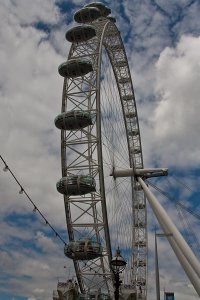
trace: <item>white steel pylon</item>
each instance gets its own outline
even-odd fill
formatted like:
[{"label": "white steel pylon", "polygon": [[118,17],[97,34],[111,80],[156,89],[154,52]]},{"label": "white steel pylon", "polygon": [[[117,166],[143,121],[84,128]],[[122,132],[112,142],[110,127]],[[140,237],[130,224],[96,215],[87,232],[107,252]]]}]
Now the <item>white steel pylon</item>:
[{"label": "white steel pylon", "polygon": [[[167,169],[142,169],[138,170],[130,169],[126,169],[122,170],[114,170],[111,175],[115,177],[122,177],[135,176],[140,184],[149,203],[154,212],[154,213],[170,244],[181,265],[195,289],[200,297],[200,263],[187,243],[163,207],[156,198],[150,190],[146,184],[143,179],[151,177],[163,176],[167,175],[168,171]],[[143,176],[143,178],[139,176]]]}]

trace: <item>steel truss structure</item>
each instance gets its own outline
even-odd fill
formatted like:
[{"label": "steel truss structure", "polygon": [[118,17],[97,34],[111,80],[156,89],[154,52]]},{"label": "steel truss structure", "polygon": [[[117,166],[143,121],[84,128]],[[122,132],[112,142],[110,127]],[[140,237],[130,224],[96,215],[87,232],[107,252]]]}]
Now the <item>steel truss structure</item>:
[{"label": "steel truss structure", "polygon": [[89,112],[92,117],[93,124],[81,129],[61,131],[61,148],[62,176],[87,175],[92,176],[96,182],[96,191],[84,195],[64,196],[64,200],[68,233],[70,241],[88,237],[100,243],[103,247],[103,255],[96,259],[84,261],[74,259],[74,265],[81,292],[88,290],[101,289],[109,294],[113,293],[112,275],[109,264],[112,257],[112,251],[114,247],[120,246],[122,254],[127,260],[127,273],[123,279],[125,284],[136,292],[140,299],[146,299],[147,279],[147,243],[146,200],[140,185],[133,177],[127,182],[122,179],[114,178],[110,175],[115,167],[120,168],[127,167],[137,169],[143,168],[143,159],[138,119],[133,86],[129,67],[123,43],[119,31],[114,23],[107,18],[103,17],[90,24],[95,28],[96,36],[86,41],[72,43],[68,59],[88,59],[92,64],[93,71],[83,76],[64,79],[62,103],[62,112],[77,111]]}]

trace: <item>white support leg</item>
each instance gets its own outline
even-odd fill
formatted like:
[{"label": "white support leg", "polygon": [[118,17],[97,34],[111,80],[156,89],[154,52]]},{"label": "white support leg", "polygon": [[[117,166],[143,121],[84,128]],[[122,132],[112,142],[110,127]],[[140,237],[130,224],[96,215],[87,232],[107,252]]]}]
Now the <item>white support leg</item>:
[{"label": "white support leg", "polygon": [[177,246],[176,242],[173,237],[168,237],[169,242],[177,257],[180,263],[188,277],[191,283],[193,284],[194,288],[199,296],[200,296],[200,279],[197,274],[196,274],[186,258],[183,254],[179,247]]},{"label": "white support leg", "polygon": [[[176,227],[164,209],[142,179],[138,176],[138,181],[141,185],[148,200],[160,224],[162,228],[165,233],[172,233],[173,235],[173,239],[180,250],[185,257],[188,262],[196,273],[199,279],[200,279],[200,264],[198,260]],[[167,230],[168,232],[165,231]]]},{"label": "white support leg", "polygon": [[[199,296],[200,296],[200,279],[189,263],[185,256],[183,254],[180,249],[177,245],[176,241],[171,233],[170,235],[169,233],[165,226],[163,225],[162,220],[159,216],[158,218],[157,218],[160,225],[165,233],[165,235],[167,238],[176,256],[185,272],[193,286]],[[157,292],[158,294],[158,291]]]}]

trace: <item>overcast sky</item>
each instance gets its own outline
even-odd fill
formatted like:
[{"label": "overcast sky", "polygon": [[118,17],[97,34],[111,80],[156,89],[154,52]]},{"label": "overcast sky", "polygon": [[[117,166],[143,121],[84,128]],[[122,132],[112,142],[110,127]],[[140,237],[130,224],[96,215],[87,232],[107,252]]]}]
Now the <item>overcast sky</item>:
[{"label": "overcast sky", "polygon": [[[33,0],[0,0],[0,153],[38,207],[63,238],[67,239],[63,199],[54,186],[61,175],[60,150],[60,134],[54,125],[54,118],[60,112],[63,80],[58,74],[57,69],[59,64],[66,60],[70,46],[65,39],[65,31],[73,25],[73,13],[89,1]],[[112,13],[116,18],[126,49],[131,70],[138,109],[145,167],[169,167],[171,175],[190,187],[190,192],[176,181],[168,180],[171,191],[175,191],[180,200],[196,212],[200,211],[198,187],[200,182],[200,141],[199,137],[200,123],[200,23],[199,19],[200,5],[198,0],[114,0],[104,2],[112,9]],[[3,172],[3,164],[0,164],[2,171],[0,171],[0,229],[0,300],[49,300],[52,296],[52,292],[56,287],[58,278],[70,276],[74,271],[70,268],[71,262],[64,257],[62,243],[56,239],[37,213],[32,212],[33,208],[24,195],[19,195],[19,189],[9,172]],[[159,253],[161,264],[161,289],[176,291],[176,300],[199,300],[196,293],[181,269],[165,239],[159,239]],[[149,283],[149,300],[155,299],[155,278],[153,264],[155,219],[149,208],[149,250],[150,254]],[[174,219],[178,218],[173,206],[167,204],[169,214]],[[189,221],[195,232],[199,229],[197,220],[190,217]],[[160,198],[164,205],[167,203],[166,199]],[[162,181],[162,187],[169,187]],[[66,274],[65,264],[69,267]]]}]

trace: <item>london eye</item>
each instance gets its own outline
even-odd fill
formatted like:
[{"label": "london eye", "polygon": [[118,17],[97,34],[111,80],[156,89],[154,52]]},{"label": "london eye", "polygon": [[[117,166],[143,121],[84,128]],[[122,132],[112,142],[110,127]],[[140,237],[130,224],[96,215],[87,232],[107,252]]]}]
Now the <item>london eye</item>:
[{"label": "london eye", "polygon": [[[56,117],[55,124],[61,130],[62,168],[62,178],[57,184],[58,191],[64,194],[65,209],[70,243],[66,251],[68,256],[74,259],[74,264],[81,291],[90,288],[99,288],[106,289],[109,294],[112,288],[112,278],[109,265],[114,251],[118,246],[127,262],[127,274],[124,274],[125,282],[134,286],[145,298],[146,294],[147,258],[146,213],[146,203],[140,184],[132,179],[117,178],[110,176],[115,168],[143,168],[141,141],[133,86],[129,67],[123,43],[118,29],[115,24],[114,18],[109,17],[110,9],[98,3],[93,3],[82,9],[75,14],[75,21],[82,24],[69,30],[66,34],[66,39],[72,43],[67,62],[60,65],[59,72],[65,78],[64,82],[61,114]],[[97,253],[90,253],[88,242],[92,244]],[[94,259],[90,261],[90,255],[94,255]],[[84,250],[80,250],[82,243]]]},{"label": "london eye", "polygon": [[[97,1],[86,6],[75,13],[74,18],[78,24],[66,32],[66,38],[71,45],[67,61],[61,64],[58,69],[59,73],[64,79],[61,113],[56,117],[55,122],[56,127],[61,130],[61,155],[62,177],[57,183],[57,190],[64,195],[64,202],[69,241],[64,251],[66,256],[73,260],[77,279],[81,293],[86,294],[93,290],[98,290],[101,295],[105,295],[106,299],[111,299],[116,281],[112,267],[113,262],[115,267],[121,264],[123,270],[118,270],[123,280],[123,287],[125,292],[134,299],[147,299],[147,225],[146,194],[148,194],[144,180],[150,177],[167,175],[167,169],[144,169],[139,125],[134,90],[127,58],[120,32],[115,24],[115,20],[110,14],[112,10]],[[164,215],[156,209],[157,204],[152,202],[157,219],[163,226],[164,231],[169,231],[168,220],[163,221]],[[177,246],[171,238],[171,245],[174,250]]]}]

